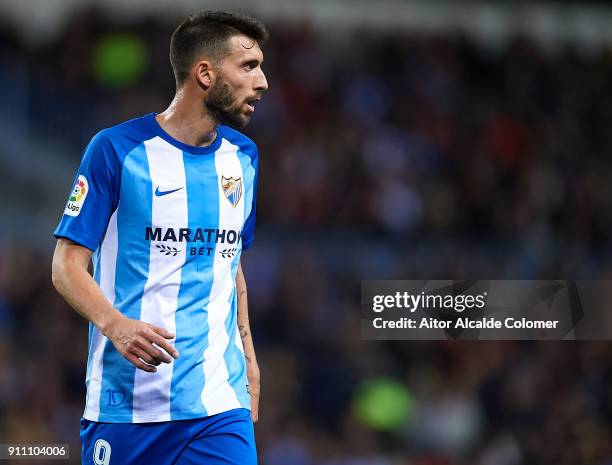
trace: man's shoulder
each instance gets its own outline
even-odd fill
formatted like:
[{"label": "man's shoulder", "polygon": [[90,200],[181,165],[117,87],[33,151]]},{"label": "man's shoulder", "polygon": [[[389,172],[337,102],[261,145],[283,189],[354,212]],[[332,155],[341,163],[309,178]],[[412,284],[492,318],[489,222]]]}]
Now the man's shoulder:
[{"label": "man's shoulder", "polygon": [[150,135],[150,128],[148,122],[150,115],[148,114],[143,116],[137,117],[100,130],[93,138],[109,139],[125,137],[140,138],[145,141]]},{"label": "man's shoulder", "polygon": [[145,115],[105,128],[101,130],[93,136],[90,145],[99,146],[106,148],[112,148],[117,154],[125,156],[126,154],[146,140],[153,137],[150,130],[147,120],[150,115]]},{"label": "man's shoulder", "polygon": [[237,130],[225,125],[220,126],[223,138],[229,141],[230,143],[239,147],[241,151],[248,155],[252,158],[257,157],[258,151],[257,146],[253,140],[249,137]]}]

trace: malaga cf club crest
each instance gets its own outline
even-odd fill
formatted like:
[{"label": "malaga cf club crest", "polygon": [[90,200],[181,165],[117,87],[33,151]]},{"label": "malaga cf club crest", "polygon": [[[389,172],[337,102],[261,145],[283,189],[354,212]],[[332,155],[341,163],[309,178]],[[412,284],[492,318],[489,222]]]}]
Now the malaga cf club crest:
[{"label": "malaga cf club crest", "polygon": [[227,178],[224,176],[222,176],[222,187],[226,197],[234,207],[238,204],[241,198],[242,194],[242,178],[232,178],[234,177]]}]

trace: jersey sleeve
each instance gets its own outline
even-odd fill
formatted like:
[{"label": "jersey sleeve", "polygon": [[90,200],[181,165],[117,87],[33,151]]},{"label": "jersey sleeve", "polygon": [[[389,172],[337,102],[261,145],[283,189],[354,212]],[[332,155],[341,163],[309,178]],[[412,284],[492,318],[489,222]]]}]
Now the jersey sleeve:
[{"label": "jersey sleeve", "polygon": [[242,235],[242,251],[247,250],[252,244],[254,237],[254,233],[256,218],[256,205],[258,181],[258,155],[256,147],[251,162],[255,172],[253,183],[253,191],[251,211],[244,224]]},{"label": "jersey sleeve", "polygon": [[97,249],[104,235],[111,216],[118,204],[119,198],[120,165],[118,157],[106,133],[102,131],[95,136],[86,148],[62,217],[54,233],[55,237],[69,239],[93,251]]}]

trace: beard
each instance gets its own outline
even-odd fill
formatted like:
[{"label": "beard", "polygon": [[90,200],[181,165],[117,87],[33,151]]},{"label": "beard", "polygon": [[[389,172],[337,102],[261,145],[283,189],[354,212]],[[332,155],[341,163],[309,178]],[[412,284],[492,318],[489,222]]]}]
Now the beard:
[{"label": "beard", "polygon": [[217,124],[225,124],[238,129],[243,128],[247,125],[250,120],[250,115],[245,114],[241,108],[241,104],[237,102],[235,95],[230,89],[229,86],[220,75],[219,78],[211,88],[207,97],[204,101],[204,105],[211,115]]}]

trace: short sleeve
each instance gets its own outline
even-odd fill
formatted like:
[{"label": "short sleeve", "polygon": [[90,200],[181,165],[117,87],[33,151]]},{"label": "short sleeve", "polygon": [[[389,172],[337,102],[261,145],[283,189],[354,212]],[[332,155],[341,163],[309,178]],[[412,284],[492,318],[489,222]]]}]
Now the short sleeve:
[{"label": "short sleeve", "polygon": [[252,207],[250,213],[245,222],[242,233],[242,251],[247,250],[252,244],[254,237],[254,233],[256,218],[256,205],[258,181],[258,162],[257,149],[255,149],[251,162],[255,173],[253,182],[253,186]]},{"label": "short sleeve", "polygon": [[116,208],[119,200],[120,164],[119,159],[106,132],[102,131],[94,137],[86,148],[62,217],[54,233],[55,237],[69,239],[93,251],[97,249],[106,231],[111,215]]}]

